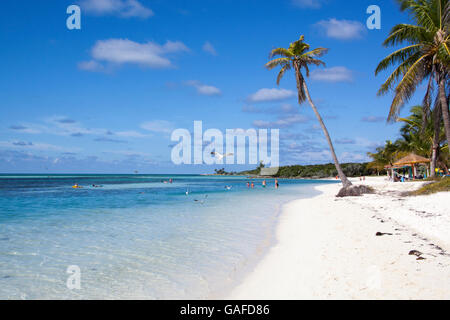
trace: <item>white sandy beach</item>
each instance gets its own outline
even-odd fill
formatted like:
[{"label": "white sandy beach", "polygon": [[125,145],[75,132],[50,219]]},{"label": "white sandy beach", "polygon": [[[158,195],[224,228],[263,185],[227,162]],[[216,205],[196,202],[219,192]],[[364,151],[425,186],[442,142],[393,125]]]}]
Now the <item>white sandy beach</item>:
[{"label": "white sandy beach", "polygon": [[[418,188],[423,182],[394,183],[386,181],[386,177],[370,177],[364,182],[352,178],[354,184],[363,183],[373,186],[380,194],[368,195],[339,199],[335,197],[341,185],[325,185],[316,188],[323,193],[313,198],[297,200],[287,204],[284,208],[276,232],[277,242],[259,264],[227,298],[234,299],[450,299],[450,198],[448,192],[426,196],[408,197],[400,197],[400,192]],[[412,250],[419,250],[423,259],[417,260],[417,256],[408,254]],[[393,235],[376,236],[377,232],[388,233]]]}]

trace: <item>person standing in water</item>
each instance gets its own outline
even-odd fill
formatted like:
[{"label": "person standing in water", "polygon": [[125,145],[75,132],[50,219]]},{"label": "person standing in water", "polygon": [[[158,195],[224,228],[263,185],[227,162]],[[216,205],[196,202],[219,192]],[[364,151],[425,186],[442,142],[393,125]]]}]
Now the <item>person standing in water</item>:
[{"label": "person standing in water", "polygon": [[247,182],[247,188],[250,188],[250,184],[251,183]]},{"label": "person standing in water", "polygon": [[253,190],[254,186],[254,182],[251,183],[251,187]]},{"label": "person standing in water", "polygon": [[278,189],[279,188],[279,184],[278,179],[275,179],[275,188]]},{"label": "person standing in water", "polygon": [[264,189],[266,186],[266,180],[263,180],[262,185]]}]

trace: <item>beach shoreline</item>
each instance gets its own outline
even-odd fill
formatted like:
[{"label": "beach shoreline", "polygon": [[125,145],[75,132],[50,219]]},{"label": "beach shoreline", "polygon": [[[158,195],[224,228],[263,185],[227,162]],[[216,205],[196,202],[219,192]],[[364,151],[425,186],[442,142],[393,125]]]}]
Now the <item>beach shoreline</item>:
[{"label": "beach shoreline", "polygon": [[378,194],[339,199],[335,197],[341,184],[329,184],[315,187],[321,194],[308,198],[295,200],[285,205],[277,223],[275,243],[256,266],[226,298],[233,299],[425,299],[450,299],[450,293],[450,273],[450,236],[447,231],[450,226],[450,208],[447,200],[448,193],[440,193],[428,196],[402,197],[401,193],[419,188],[424,182],[393,183],[386,181],[386,177],[369,177],[364,181],[352,179],[355,184],[362,183],[374,187]]}]

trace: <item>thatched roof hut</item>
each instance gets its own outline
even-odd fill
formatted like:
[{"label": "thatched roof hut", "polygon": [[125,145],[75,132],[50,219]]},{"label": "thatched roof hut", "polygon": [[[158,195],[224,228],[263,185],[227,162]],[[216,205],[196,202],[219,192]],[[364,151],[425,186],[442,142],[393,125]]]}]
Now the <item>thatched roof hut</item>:
[{"label": "thatched roof hut", "polygon": [[410,167],[411,172],[413,180],[417,179],[416,178],[416,164],[422,164],[431,163],[430,159],[425,158],[421,156],[417,155],[413,153],[410,153],[410,154],[400,159],[393,164],[393,170],[396,166],[398,168],[408,166],[406,167]]},{"label": "thatched roof hut", "polygon": [[431,162],[430,160],[421,156],[412,153],[400,159],[394,163],[394,166],[411,166],[415,164],[423,163],[427,163]]}]

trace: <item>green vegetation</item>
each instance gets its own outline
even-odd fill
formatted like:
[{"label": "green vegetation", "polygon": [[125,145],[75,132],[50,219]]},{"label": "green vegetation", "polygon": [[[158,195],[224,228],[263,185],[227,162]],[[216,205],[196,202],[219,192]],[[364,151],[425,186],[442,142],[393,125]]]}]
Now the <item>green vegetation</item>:
[{"label": "green vegetation", "polygon": [[[412,106],[410,116],[396,120],[405,124],[400,129],[400,138],[393,142],[388,140],[383,147],[378,147],[375,153],[367,153],[373,160],[368,166],[373,169],[382,171],[386,165],[392,165],[399,159],[410,153],[413,153],[433,160],[431,166],[431,172],[435,172],[434,168],[440,168],[447,172],[449,160],[448,145],[446,141],[443,123],[441,122],[437,131],[435,128],[435,123],[429,118],[424,117],[422,106]],[[434,110],[431,115],[434,116]]]},{"label": "green vegetation", "polygon": [[224,170],[226,169],[222,168],[220,169],[214,169],[215,173],[213,174],[218,175],[235,175],[238,173],[234,172],[228,172]]},{"label": "green vegetation", "polygon": [[440,192],[449,192],[450,190],[450,177],[445,177],[447,178],[443,178],[436,182],[429,183],[417,190],[409,193],[409,195],[426,195],[435,193]]},{"label": "green vegetation", "polygon": [[[321,178],[334,177],[338,175],[334,164],[330,164],[316,165],[300,165],[286,166],[280,167],[278,173],[273,177],[286,178]],[[355,177],[371,175],[376,174],[376,170],[368,167],[368,163],[345,163],[341,165],[342,169],[345,175],[351,177]],[[238,174],[245,175],[254,175],[256,176],[260,174],[260,166],[254,170],[242,172]]]},{"label": "green vegetation", "polygon": [[[400,5],[400,10],[408,12],[414,24],[399,24],[394,26],[383,45],[396,48],[400,45],[404,47],[393,52],[381,61],[375,71],[376,76],[383,71],[396,67],[378,91],[379,96],[392,92],[394,96],[388,116],[389,121],[403,121],[410,125],[401,134],[409,134],[410,141],[403,137],[406,144],[418,154],[431,158],[431,175],[436,174],[434,169],[439,161],[439,151],[442,151],[442,140],[450,141],[450,127],[448,97],[448,77],[450,61],[450,36],[449,32],[450,10],[448,0],[396,0]],[[409,119],[398,119],[399,111],[410,99],[423,82],[427,82],[426,91],[422,105],[417,108]],[[384,155],[379,154],[374,156],[374,166],[379,167],[389,159],[380,160]],[[406,146],[402,145],[398,152],[406,151]],[[445,155],[448,157],[448,147]],[[409,131],[416,128],[416,132]],[[378,150],[378,154],[384,150]],[[419,137],[422,133],[424,138]]]}]

